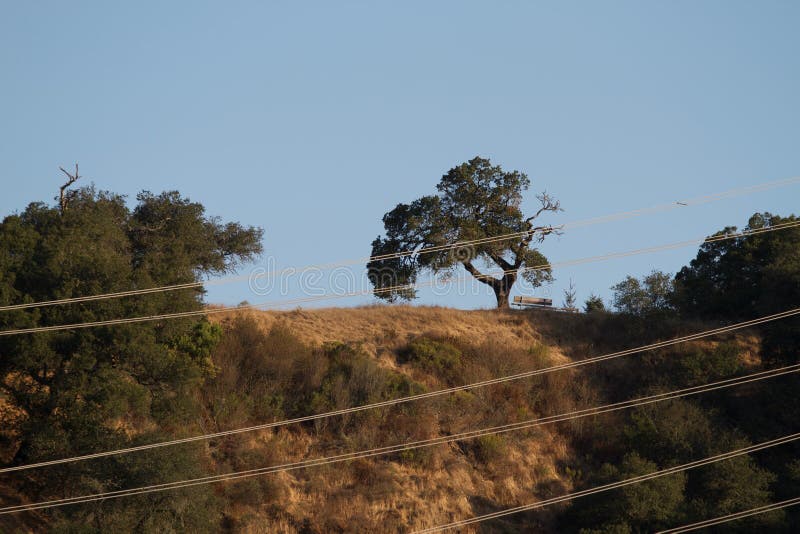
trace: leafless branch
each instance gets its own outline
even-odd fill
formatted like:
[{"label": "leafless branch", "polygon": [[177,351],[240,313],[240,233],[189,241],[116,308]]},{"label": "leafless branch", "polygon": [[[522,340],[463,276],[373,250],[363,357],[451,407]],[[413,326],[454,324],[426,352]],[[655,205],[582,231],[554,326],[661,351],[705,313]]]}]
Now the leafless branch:
[{"label": "leafless branch", "polygon": [[80,178],[79,173],[78,165],[76,162],[74,175],[65,170],[62,166],[58,168],[68,177],[68,181],[60,187],[60,196],[59,200],[60,208],[62,214],[66,209],[68,201],[65,193],[67,188],[73,184]]},{"label": "leafless branch", "polygon": [[561,211],[560,202],[552,197],[545,191],[535,197],[541,202],[541,206],[537,212],[533,216],[529,217],[524,221],[527,223],[531,223],[535,219],[539,217],[543,212],[548,211],[556,212]]}]

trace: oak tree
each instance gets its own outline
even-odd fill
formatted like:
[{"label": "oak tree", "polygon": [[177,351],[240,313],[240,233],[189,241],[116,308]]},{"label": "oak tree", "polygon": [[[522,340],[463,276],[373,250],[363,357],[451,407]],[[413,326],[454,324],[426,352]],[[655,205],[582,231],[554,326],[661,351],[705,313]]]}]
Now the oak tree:
[{"label": "oak tree", "polygon": [[[521,275],[535,287],[552,280],[550,267],[538,268],[548,263],[547,259],[534,245],[542,242],[546,236],[559,231],[552,226],[537,226],[534,221],[544,213],[560,211],[560,203],[545,192],[537,196],[540,206],[533,214],[526,216],[522,210],[523,193],[531,186],[526,174],[516,171],[505,171],[484,158],[476,157],[451,169],[441,178],[435,195],[424,196],[408,204],[401,203],[383,216],[385,234],[372,242],[372,259],[367,265],[369,277],[377,297],[390,301],[401,299],[409,300],[417,296],[413,286],[420,272],[427,271],[435,274],[448,273],[460,266],[473,277],[493,290],[499,308],[508,307],[510,290]],[[493,266],[498,273],[486,271]]]},{"label": "oak tree", "polygon": [[[209,354],[221,331],[199,316],[186,318],[0,337],[0,423],[7,446],[0,464],[18,465],[124,447],[158,439],[195,420],[195,387],[214,371]],[[207,216],[202,205],[173,192],[140,194],[131,209],[123,196],[86,187],[67,190],[77,179],[77,168],[53,206],[38,201],[0,221],[0,306],[5,306],[199,281],[206,275],[228,272],[261,252],[261,230]],[[192,449],[185,448],[149,456],[114,457],[89,463],[69,464],[26,472],[17,488],[30,500],[62,497],[203,474]],[[53,518],[97,531],[194,530],[213,520],[212,492],[194,489],[192,495],[147,496],[58,510]],[[36,327],[203,310],[203,290],[191,289],[0,312],[0,330]]]}]

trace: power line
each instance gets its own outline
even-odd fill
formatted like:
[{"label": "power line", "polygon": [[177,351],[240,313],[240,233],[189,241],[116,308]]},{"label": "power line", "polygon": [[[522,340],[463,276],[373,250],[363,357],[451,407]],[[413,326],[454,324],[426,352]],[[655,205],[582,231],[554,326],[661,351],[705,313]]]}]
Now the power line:
[{"label": "power line", "polygon": [[170,490],[235,480],[279,472],[319,466],[384,455],[489,435],[509,432],[611,412],[744,384],[797,372],[800,368],[800,363],[781,368],[679,390],[591,408],[473,431],[349,453],[230,473],[140,487],[6,507],[0,508],[0,515],[61,506]]},{"label": "power line", "polygon": [[417,531],[415,534],[429,534],[477,523],[488,520],[544,507],[549,505],[603,492],[692,469],[751,453],[792,442],[800,439],[800,432],[772,440],[681,465],[661,470],[616,482],[581,491],[575,492],[569,494],[479,516]]},{"label": "power line", "polygon": [[[251,279],[266,278],[297,272],[297,268],[288,268],[259,274],[255,276],[231,276],[216,280],[201,282],[191,282],[147,288],[136,289],[85,296],[0,306],[0,312],[111,299],[186,289],[194,289],[206,286],[225,284]],[[641,216],[646,214],[666,211],[692,205],[704,204],[736,196],[755,193],[800,182],[800,176],[761,184],[734,189],[722,192],[654,206],[565,223],[561,228],[576,228]],[[311,265],[299,269],[329,269],[379,260],[384,260],[437,252],[467,246],[476,245],[527,237],[531,234],[530,230],[430,247],[414,251],[408,251],[358,258],[334,263]]]},{"label": "power line", "polygon": [[[79,329],[96,327],[184,318],[224,313],[234,310],[262,309],[266,306],[276,307],[291,306],[312,302],[357,296],[388,293],[399,290],[420,288],[434,285],[436,280],[412,284],[405,284],[357,291],[335,295],[325,295],[299,298],[285,301],[259,303],[233,307],[225,307],[128,318],[113,319],[89,322],[26,328],[0,331],[0,337],[5,336]],[[657,246],[572,260],[503,271],[499,273],[543,271],[558,267],[577,265],[679,248],[695,244],[715,242],[734,239],[792,228],[800,226],[800,221],[791,221],[767,227],[709,237],[703,237]],[[466,275],[449,280],[450,282],[470,279]],[[490,274],[498,274],[494,270]]]},{"label": "power line", "polygon": [[726,515],[666,530],[660,531],[655,534],[674,534],[687,532],[736,520],[793,506],[800,504],[800,496],[787,500]]},{"label": "power line", "polygon": [[20,471],[141,451],[263,430],[312,421],[374,409],[387,407],[449,394],[542,375],[557,371],[575,368],[625,356],[696,340],[769,322],[800,314],[800,307],[795,309],[685,336],[629,349],[545,368],[535,369],[516,374],[414,395],[312,415],[236,429],[119,449],[23,465],[8,467],[0,469],[0,474],[16,471]]}]

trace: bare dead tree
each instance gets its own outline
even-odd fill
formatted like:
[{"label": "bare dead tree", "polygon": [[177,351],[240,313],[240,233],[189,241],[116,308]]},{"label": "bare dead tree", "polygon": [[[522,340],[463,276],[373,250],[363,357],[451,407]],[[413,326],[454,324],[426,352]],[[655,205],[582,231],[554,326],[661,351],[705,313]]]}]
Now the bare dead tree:
[{"label": "bare dead tree", "polygon": [[68,181],[60,187],[60,192],[59,203],[62,214],[66,209],[68,201],[68,197],[66,195],[66,190],[80,178],[79,173],[78,165],[76,162],[74,174],[71,174],[66,170],[62,167],[58,168],[68,177]]}]

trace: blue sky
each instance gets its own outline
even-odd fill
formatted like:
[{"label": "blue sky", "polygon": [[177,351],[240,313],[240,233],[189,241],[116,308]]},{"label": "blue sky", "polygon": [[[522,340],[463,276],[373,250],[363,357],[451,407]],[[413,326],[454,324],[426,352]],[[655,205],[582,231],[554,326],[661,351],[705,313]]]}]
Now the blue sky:
[{"label": "blue sky", "polygon": [[[84,175],[99,187],[135,196],[136,191],[175,189],[207,206],[209,213],[265,228],[265,250],[279,268],[368,256],[370,241],[382,231],[380,216],[395,205],[433,192],[438,179],[449,168],[478,154],[528,174],[534,182],[528,206],[534,208],[533,193],[545,189],[560,200],[566,212],[547,221],[570,221],[800,175],[800,32],[800,3],[786,1],[564,2],[517,2],[182,2],[6,2],[0,21],[0,138],[0,216],[23,209],[30,200],[51,200],[62,180],[57,168],[79,162]],[[573,230],[542,247],[552,262],[666,243],[708,234],[728,224],[744,225],[752,212],[798,213],[799,185],[655,216]],[[608,298],[610,286],[628,274],[641,275],[655,268],[673,272],[694,256],[694,247],[680,250],[559,270],[551,294],[557,302],[572,277],[582,301],[591,290]],[[301,296],[296,286],[285,295],[254,296],[243,283],[214,287],[208,295],[213,302],[265,301]],[[468,308],[493,306],[491,295],[435,295],[422,290],[418,302]],[[326,304],[344,305],[372,302],[365,297]]]}]

